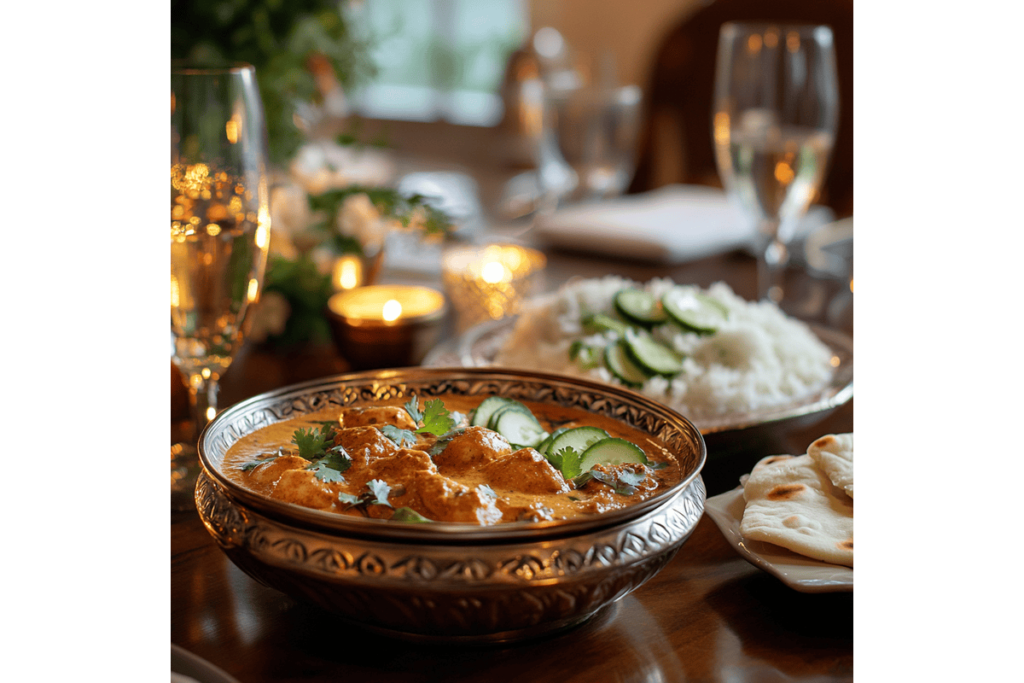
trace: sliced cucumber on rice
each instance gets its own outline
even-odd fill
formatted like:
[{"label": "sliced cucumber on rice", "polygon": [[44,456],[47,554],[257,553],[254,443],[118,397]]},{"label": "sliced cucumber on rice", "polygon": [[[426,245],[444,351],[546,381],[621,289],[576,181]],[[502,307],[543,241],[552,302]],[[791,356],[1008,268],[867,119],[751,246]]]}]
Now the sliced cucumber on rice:
[{"label": "sliced cucumber on rice", "polygon": [[686,329],[703,334],[711,334],[717,331],[728,318],[728,310],[723,304],[693,287],[675,286],[663,295],[662,302],[663,310],[676,322]]},{"label": "sliced cucumber on rice", "polygon": [[625,340],[620,340],[607,346],[604,352],[605,363],[611,373],[624,384],[631,387],[639,387],[651,376],[640,366],[631,359]]},{"label": "sliced cucumber on rice", "polygon": [[633,288],[621,290],[615,294],[613,301],[615,308],[624,318],[639,325],[649,328],[667,321],[668,317],[659,300],[649,292]]},{"label": "sliced cucumber on rice", "polygon": [[617,319],[603,313],[593,313],[584,316],[581,322],[585,330],[591,334],[611,331],[622,336],[629,327],[629,324]]},{"label": "sliced cucumber on rice", "polygon": [[634,361],[643,369],[650,373],[668,377],[678,375],[683,369],[683,356],[675,351],[652,338],[649,333],[631,329],[626,332],[624,339],[630,358]]}]

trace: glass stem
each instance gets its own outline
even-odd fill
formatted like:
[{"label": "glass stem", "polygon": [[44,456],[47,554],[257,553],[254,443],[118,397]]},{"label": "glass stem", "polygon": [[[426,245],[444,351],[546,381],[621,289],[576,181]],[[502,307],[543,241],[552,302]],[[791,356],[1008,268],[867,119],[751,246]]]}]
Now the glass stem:
[{"label": "glass stem", "polygon": [[208,377],[204,377],[202,373],[197,372],[190,375],[189,380],[189,393],[191,412],[194,424],[193,440],[197,441],[202,431],[216,413],[217,408],[218,378],[212,374]]},{"label": "glass stem", "polygon": [[761,227],[761,235],[764,240],[758,264],[758,281],[759,299],[772,301],[778,305],[782,302],[784,295],[785,274],[790,255],[786,244],[779,237],[779,221],[767,221]]}]

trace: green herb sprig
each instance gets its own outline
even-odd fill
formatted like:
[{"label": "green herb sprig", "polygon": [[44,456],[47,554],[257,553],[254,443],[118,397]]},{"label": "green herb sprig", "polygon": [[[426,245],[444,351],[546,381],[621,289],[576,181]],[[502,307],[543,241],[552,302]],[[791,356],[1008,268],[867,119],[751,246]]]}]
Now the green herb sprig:
[{"label": "green herb sprig", "polygon": [[355,507],[373,504],[382,505],[391,507],[391,503],[387,500],[392,488],[384,480],[375,479],[366,483],[366,490],[359,496],[343,492],[338,494],[339,501],[346,504],[345,510]]},{"label": "green herb sprig", "polygon": [[404,406],[414,423],[422,425],[416,429],[416,433],[430,433],[440,437],[448,435],[456,426],[456,416],[462,417],[457,413],[451,413],[440,399],[434,399],[426,402],[421,412],[417,396],[413,396]]},{"label": "green herb sprig", "polygon": [[310,428],[299,428],[293,434],[292,442],[298,449],[298,455],[311,462],[305,469],[313,471],[317,479],[326,482],[344,482],[342,474],[351,467],[352,461],[341,445],[334,446],[333,443],[338,431],[336,421],[320,422],[320,429]]},{"label": "green herb sprig", "polygon": [[635,494],[638,486],[646,477],[646,473],[627,470],[608,472],[592,469],[573,479],[573,484],[576,489],[580,489],[593,479],[610,486],[618,495],[629,496]]},{"label": "green herb sprig", "polygon": [[546,457],[553,466],[560,471],[566,480],[571,480],[580,476],[582,472],[580,464],[581,454],[578,450],[567,446],[556,453],[548,454]]}]

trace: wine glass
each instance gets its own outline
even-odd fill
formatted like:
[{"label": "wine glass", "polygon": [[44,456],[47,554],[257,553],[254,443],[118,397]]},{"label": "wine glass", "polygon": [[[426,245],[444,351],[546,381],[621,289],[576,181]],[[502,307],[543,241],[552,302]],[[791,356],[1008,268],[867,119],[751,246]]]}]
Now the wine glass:
[{"label": "wine glass", "polygon": [[565,84],[549,84],[544,90],[543,126],[538,146],[538,165],[542,187],[558,199],[566,202],[595,201],[620,195],[628,186],[634,173],[636,143],[639,129],[641,89],[634,85],[619,86],[598,84],[569,83]]},{"label": "wine glass", "polygon": [[781,303],[784,293],[784,275],[789,256],[787,247],[796,227],[821,186],[836,131],[839,107],[837,78],[832,31],[828,26],[729,23],[722,25],[719,39],[713,113],[713,130],[718,168],[728,192],[757,224],[759,243],[758,276],[759,298]]},{"label": "wine glass", "polygon": [[270,225],[266,128],[254,70],[251,65],[199,66],[173,62],[171,78],[171,276],[170,283],[172,359],[187,380],[194,425],[193,442],[172,445],[172,507],[179,508],[190,506],[199,466],[194,441],[217,411],[218,381],[243,341],[248,313],[259,299],[267,255]]}]

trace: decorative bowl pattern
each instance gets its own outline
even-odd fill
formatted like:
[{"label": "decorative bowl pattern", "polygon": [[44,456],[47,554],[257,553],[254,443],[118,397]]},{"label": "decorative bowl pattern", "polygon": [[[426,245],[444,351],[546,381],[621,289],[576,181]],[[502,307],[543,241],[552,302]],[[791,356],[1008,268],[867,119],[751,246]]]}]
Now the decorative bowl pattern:
[{"label": "decorative bowl pattern", "polygon": [[[705,447],[699,432],[684,417],[632,391],[551,375],[474,369],[410,368],[339,376],[279,390],[250,399],[223,412],[205,430],[199,442],[203,471],[196,489],[197,508],[209,532],[232,561],[253,578],[297,598],[309,600],[358,625],[399,637],[475,641],[510,641],[534,636],[580,623],[649,580],[673,557],[701,518],[706,494],[699,472],[705,460]],[[450,523],[406,524],[344,516],[283,503],[248,492],[227,479],[218,469],[228,448],[242,436],[273,422],[334,406],[359,405],[412,393],[424,397],[455,394],[480,395],[499,394],[523,400],[553,402],[611,416],[657,437],[676,454],[685,475],[680,484],[640,504],[582,520],[510,523],[489,527]]]}]

